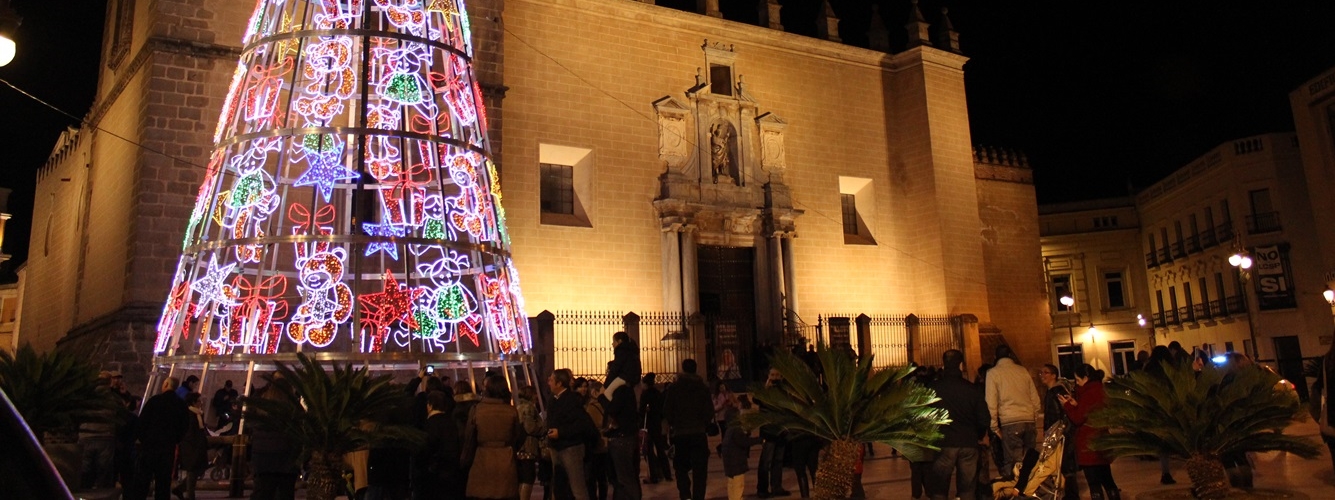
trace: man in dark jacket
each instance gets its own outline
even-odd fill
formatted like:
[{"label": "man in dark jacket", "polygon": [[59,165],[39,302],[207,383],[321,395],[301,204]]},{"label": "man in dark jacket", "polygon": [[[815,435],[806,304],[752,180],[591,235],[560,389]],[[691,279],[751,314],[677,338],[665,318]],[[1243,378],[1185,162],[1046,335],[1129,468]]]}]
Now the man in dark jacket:
[{"label": "man in dark jacket", "polygon": [[637,449],[639,442],[639,433],[640,421],[633,386],[624,384],[617,391],[613,399],[606,408],[606,415],[609,422],[609,428],[607,432],[609,457],[615,477],[615,499],[620,500],[640,500],[642,491],[639,482]]},{"label": "man in dark jacket", "polygon": [[642,369],[638,345],[623,330],[613,334],[614,358],[608,365],[604,388],[603,397],[610,401],[613,397],[616,389],[623,385],[633,385],[640,380]]},{"label": "man in dark jacket", "polygon": [[588,500],[588,490],[583,487],[585,483],[584,468],[585,442],[590,440],[590,434],[597,431],[584,407],[583,399],[571,389],[572,373],[569,369],[557,369],[548,378],[549,389],[553,395],[553,400],[549,407],[547,420],[549,445],[552,450],[554,466],[563,468],[566,472],[573,496],[578,500]]},{"label": "man in dark jacket", "polygon": [[[784,497],[792,494],[782,487],[783,466],[788,445],[787,439],[782,430],[775,425],[761,426],[760,435],[763,439],[763,443],[759,460],[757,476],[757,496],[761,498]],[[765,384],[767,388],[781,386],[784,382],[782,375],[777,368],[770,368]]]},{"label": "man in dark jacket", "polygon": [[682,500],[694,499],[700,500],[705,498],[709,452],[706,433],[713,417],[713,406],[708,387],[696,373],[697,365],[694,359],[686,359],[681,364],[682,372],[677,375],[677,379],[668,389],[664,397],[664,416],[670,428],[670,438],[675,449],[674,464],[679,495]]},{"label": "man in dark jacket", "polygon": [[159,500],[168,500],[171,496],[173,468],[176,448],[186,434],[192,416],[183,399],[175,395],[180,385],[176,378],[168,377],[162,384],[160,393],[147,400],[139,416],[136,436],[139,443],[138,462],[134,491],[125,493],[128,499],[146,499],[149,483],[154,482],[154,499]]},{"label": "man in dark jacket", "polygon": [[668,458],[667,453],[668,445],[666,436],[663,431],[663,394],[656,388],[656,373],[650,372],[644,376],[643,381],[645,388],[640,396],[641,412],[641,418],[644,423],[647,433],[646,458],[649,468],[649,475],[648,484],[656,484],[663,480],[672,481],[672,474],[668,464]]},{"label": "man in dark jacket", "polygon": [[990,413],[984,396],[975,385],[965,380],[962,374],[964,355],[960,350],[950,349],[943,354],[943,369],[938,380],[930,385],[940,399],[933,406],[947,410],[952,423],[941,427],[943,438],[938,444],[940,450],[934,463],[928,483],[928,493],[933,500],[945,500],[949,492],[951,474],[955,474],[957,491],[955,497],[968,499],[975,497],[977,463],[979,459],[978,446],[989,430],[990,424]]},{"label": "man in dark jacket", "polygon": [[459,498],[463,496],[464,479],[461,474],[460,460],[462,449],[462,443],[458,429],[450,414],[454,406],[452,398],[442,391],[433,391],[427,394],[428,403],[427,407],[428,415],[424,423],[424,429],[427,435],[426,445],[420,453],[418,462],[423,469],[421,476],[423,483],[417,492],[416,498]]}]

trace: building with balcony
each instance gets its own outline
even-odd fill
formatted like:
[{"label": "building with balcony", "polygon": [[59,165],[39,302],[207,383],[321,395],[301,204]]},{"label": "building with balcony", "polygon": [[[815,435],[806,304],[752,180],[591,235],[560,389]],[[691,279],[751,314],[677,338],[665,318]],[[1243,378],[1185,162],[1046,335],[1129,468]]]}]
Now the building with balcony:
[{"label": "building with balcony", "polygon": [[[1051,354],[1065,377],[1070,377],[1070,370],[1082,363],[1087,362],[1114,375],[1127,373],[1134,365],[1137,351],[1152,349],[1155,331],[1139,323],[1151,313],[1145,263],[1141,258],[1139,216],[1133,198],[1118,198],[1046,205],[1039,207],[1041,241],[1051,316]],[[1060,300],[1069,296],[1074,302],[1068,306]]]},{"label": "building with balcony", "polygon": [[[1328,200],[1330,191],[1312,188],[1303,169],[1297,137],[1291,132],[1248,137],[1221,144],[1130,199],[1098,200],[1040,207],[1041,232],[1052,319],[1052,359],[1068,364],[1081,358],[1114,374],[1123,373],[1130,352],[1179,341],[1189,351],[1204,350],[1211,356],[1230,351],[1243,352],[1278,367],[1286,378],[1301,380],[1302,359],[1323,354],[1330,344],[1330,308],[1321,295],[1328,284],[1311,203]],[[1247,255],[1251,268],[1230,265],[1230,256]],[[1063,295],[1075,299],[1070,308],[1058,302]]]}]

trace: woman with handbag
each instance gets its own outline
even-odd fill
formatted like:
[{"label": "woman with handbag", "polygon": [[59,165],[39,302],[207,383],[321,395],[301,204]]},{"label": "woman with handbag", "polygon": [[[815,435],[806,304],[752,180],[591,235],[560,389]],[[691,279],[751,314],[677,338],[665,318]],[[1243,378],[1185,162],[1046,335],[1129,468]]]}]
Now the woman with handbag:
[{"label": "woman with handbag", "polygon": [[517,475],[519,483],[519,500],[529,500],[537,474],[537,462],[540,455],[540,438],[546,435],[546,429],[536,404],[537,392],[533,386],[524,386],[519,391],[516,409],[525,433],[523,443],[516,454],[517,464]]},{"label": "woman with handbag", "polygon": [[524,443],[525,432],[517,411],[509,402],[510,395],[505,378],[493,375],[485,380],[483,398],[470,412],[465,432],[465,443],[461,461],[471,466],[465,495],[471,499],[514,499],[519,497],[518,475],[516,463],[516,452]]}]

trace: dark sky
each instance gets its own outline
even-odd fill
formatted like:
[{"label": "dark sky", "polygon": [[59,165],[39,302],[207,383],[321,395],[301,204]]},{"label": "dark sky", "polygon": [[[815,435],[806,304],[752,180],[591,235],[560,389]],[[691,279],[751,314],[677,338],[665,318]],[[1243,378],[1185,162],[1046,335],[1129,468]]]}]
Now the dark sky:
[{"label": "dark sky", "polygon": [[[922,0],[922,9],[929,22],[937,22],[941,6],[948,6],[965,55],[972,58],[965,69],[973,142],[1025,151],[1034,167],[1039,200],[1044,203],[1126,195],[1128,182],[1141,189],[1221,143],[1248,135],[1292,129],[1287,93],[1335,63],[1335,0],[1277,0],[1272,2],[1177,0],[1103,2],[1019,0]],[[16,37],[20,52],[13,63],[0,69],[0,77],[82,117],[91,106],[100,49],[105,0],[12,0],[12,5],[25,19]],[[43,164],[61,130],[74,122],[0,85],[0,185],[15,189],[9,208],[13,216],[3,250],[22,262],[26,252],[36,170]],[[909,6],[907,0],[833,0],[845,41],[862,46],[871,2],[881,3],[896,49],[902,47]],[[815,24],[801,22],[816,12],[816,0],[784,0],[784,24],[791,32],[812,33]],[[721,0],[726,12],[748,12],[733,5],[753,5],[756,0]],[[660,5],[675,1],[693,6],[696,0],[659,0]]]}]

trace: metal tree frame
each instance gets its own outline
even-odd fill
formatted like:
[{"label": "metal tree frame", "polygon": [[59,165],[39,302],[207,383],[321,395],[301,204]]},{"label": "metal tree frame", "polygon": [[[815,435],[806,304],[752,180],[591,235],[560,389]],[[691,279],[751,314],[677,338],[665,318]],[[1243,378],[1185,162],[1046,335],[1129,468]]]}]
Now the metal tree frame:
[{"label": "metal tree frame", "polygon": [[248,394],[255,371],[294,361],[299,352],[325,362],[351,363],[385,371],[414,372],[426,365],[464,373],[471,382],[478,369],[500,369],[511,383],[535,383],[529,367],[531,340],[509,245],[495,164],[491,162],[485,110],[472,65],[471,35],[463,0],[259,0],[247,27],[242,50],[215,132],[214,145],[187,228],[174,280],[159,322],[147,397],[164,376],[244,370]]}]

